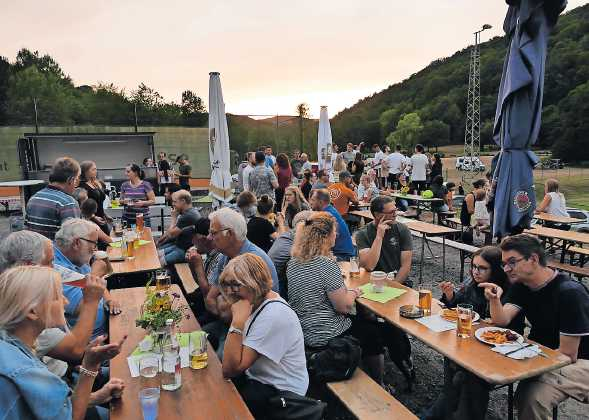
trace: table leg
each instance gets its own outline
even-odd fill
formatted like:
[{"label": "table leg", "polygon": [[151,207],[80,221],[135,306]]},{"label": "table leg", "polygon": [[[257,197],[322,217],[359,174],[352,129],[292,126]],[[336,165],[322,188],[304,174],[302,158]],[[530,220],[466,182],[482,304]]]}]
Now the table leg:
[{"label": "table leg", "polygon": [[567,247],[567,241],[565,240],[563,240],[561,255],[560,262],[563,263],[565,262],[566,251]]},{"label": "table leg", "polygon": [[421,284],[422,280],[422,274],[424,258],[425,248],[425,244],[426,236],[424,232],[422,235],[421,257],[420,266],[419,280],[419,284]]},{"label": "table leg", "polygon": [[460,250],[460,258],[461,262],[460,273],[460,282],[462,283],[464,279],[464,272],[465,256],[465,252],[462,250]]},{"label": "table leg", "polygon": [[442,236],[443,240],[443,270],[442,281],[445,281],[445,273],[446,263],[445,258],[446,254],[445,241],[445,235]]},{"label": "table leg", "polygon": [[513,396],[513,384],[509,384],[508,387],[508,420],[514,420],[514,408],[513,403],[514,405]]}]

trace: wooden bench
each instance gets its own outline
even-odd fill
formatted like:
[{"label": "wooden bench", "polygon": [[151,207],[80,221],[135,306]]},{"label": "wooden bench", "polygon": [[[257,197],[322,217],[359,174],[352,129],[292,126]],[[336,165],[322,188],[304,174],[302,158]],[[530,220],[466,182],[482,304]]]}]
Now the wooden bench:
[{"label": "wooden bench", "polygon": [[570,255],[571,263],[572,264],[574,260],[574,256],[577,255],[579,256],[579,266],[582,267],[584,266],[585,260],[589,255],[589,248],[584,248],[576,246],[572,246],[567,249],[567,253],[571,254]]},{"label": "wooden bench", "polygon": [[552,268],[572,274],[579,278],[579,280],[585,277],[589,277],[589,267],[581,267],[559,262],[554,260],[548,260],[547,265]]},{"label": "wooden bench", "polygon": [[199,287],[192,274],[192,272],[188,264],[189,263],[179,263],[174,265],[176,272],[186,294],[190,294],[195,292]]},{"label": "wooden bench", "polygon": [[449,227],[457,229],[462,229],[461,219],[455,217],[451,217],[449,218],[445,218],[444,221]]},{"label": "wooden bench", "polygon": [[343,404],[355,417],[361,420],[379,420],[383,419],[396,420],[417,420],[418,418],[401,403],[380,386],[358,367],[353,376],[348,380],[328,383],[327,387]]}]

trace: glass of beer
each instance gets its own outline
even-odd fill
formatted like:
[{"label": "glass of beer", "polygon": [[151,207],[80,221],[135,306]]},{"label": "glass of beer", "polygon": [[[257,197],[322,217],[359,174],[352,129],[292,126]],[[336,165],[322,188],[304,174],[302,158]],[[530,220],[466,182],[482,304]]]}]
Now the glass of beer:
[{"label": "glass of beer", "polygon": [[144,217],[143,213],[137,213],[136,216],[136,227],[137,233],[141,235],[143,233],[144,229]]},{"label": "glass of beer", "polygon": [[355,256],[350,258],[349,272],[350,278],[356,278],[360,276],[360,274],[359,261],[357,256]]},{"label": "glass of beer", "polygon": [[114,231],[116,236],[122,236],[123,231],[123,227],[122,222],[120,219],[116,219],[114,222]]},{"label": "glass of beer", "polygon": [[197,331],[190,334],[190,341],[189,345],[190,353],[190,367],[196,370],[206,368],[208,365],[207,342],[207,334],[203,331]]},{"label": "glass of beer", "polygon": [[461,338],[470,338],[472,331],[472,324],[473,306],[469,304],[458,304],[456,309],[458,318],[457,321],[457,336]]},{"label": "glass of beer", "polygon": [[134,245],[135,239],[136,236],[134,232],[131,231],[126,233],[126,244],[127,258],[130,259],[134,259],[135,257],[135,249]]},{"label": "glass of beer", "polygon": [[171,286],[171,279],[166,270],[158,270],[156,273],[156,290],[168,291]]},{"label": "glass of beer", "polygon": [[419,305],[418,305],[423,311],[425,316],[431,315],[432,296],[432,292],[430,290],[422,289],[420,290],[419,291]]}]

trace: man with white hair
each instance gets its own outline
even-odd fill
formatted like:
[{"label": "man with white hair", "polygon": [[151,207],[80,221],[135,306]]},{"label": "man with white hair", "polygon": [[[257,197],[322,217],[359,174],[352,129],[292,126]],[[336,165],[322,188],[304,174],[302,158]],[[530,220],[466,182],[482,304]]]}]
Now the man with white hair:
[{"label": "man with white hair", "polygon": [[52,266],[54,255],[52,242],[44,236],[36,232],[25,230],[9,234],[2,242],[0,246],[0,273],[14,266],[23,265],[33,265]]},{"label": "man with white hair", "polygon": [[262,258],[268,267],[271,274],[273,284],[272,289],[278,292],[279,285],[277,273],[273,262],[263,250],[247,239],[247,225],[242,215],[226,207],[209,214],[210,222],[209,235],[215,249],[222,253],[216,268],[210,278],[210,288],[205,300],[205,304],[208,311],[220,319],[204,326],[203,329],[214,336],[218,341],[217,354],[222,358],[223,345],[227,334],[231,317],[231,305],[222,297],[219,286],[219,278],[230,259],[246,253],[252,253]]},{"label": "man with white hair", "polygon": [[[104,276],[106,272],[105,263],[100,260],[94,261],[91,268],[90,261],[96,249],[98,240],[98,227],[94,223],[81,219],[68,219],[61,227],[55,236],[54,253],[54,268],[61,273],[64,278],[80,279],[87,275]],[[106,310],[115,315],[121,312],[119,303],[113,300],[108,290],[104,290],[104,294],[97,309],[92,338],[93,339],[106,333]],[[67,285],[63,283],[63,293],[68,301],[65,310],[66,319],[70,325],[75,325],[79,320],[84,295],[82,288]]]}]

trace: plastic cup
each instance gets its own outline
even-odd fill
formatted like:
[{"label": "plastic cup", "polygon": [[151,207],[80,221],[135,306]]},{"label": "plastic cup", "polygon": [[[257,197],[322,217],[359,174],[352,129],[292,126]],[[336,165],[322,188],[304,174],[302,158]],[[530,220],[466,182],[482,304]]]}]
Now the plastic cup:
[{"label": "plastic cup", "polygon": [[375,271],[371,273],[370,280],[373,286],[373,292],[376,293],[382,293],[384,290],[385,282],[387,275],[385,272],[379,271]]},{"label": "plastic cup", "polygon": [[144,420],[157,420],[158,416],[158,411],[160,392],[160,388],[143,388],[139,393],[139,398],[142,410]]}]

